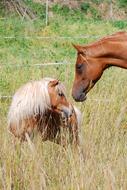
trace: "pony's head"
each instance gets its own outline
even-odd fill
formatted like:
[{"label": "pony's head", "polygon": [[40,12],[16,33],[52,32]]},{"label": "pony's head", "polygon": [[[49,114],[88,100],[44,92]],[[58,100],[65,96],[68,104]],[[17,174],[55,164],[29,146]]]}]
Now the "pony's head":
[{"label": "pony's head", "polygon": [[70,117],[72,114],[72,110],[73,110],[71,105],[68,101],[65,94],[65,88],[63,84],[59,81],[55,79],[53,80],[51,80],[48,85],[48,90],[50,98],[50,102],[52,111],[56,112],[61,114],[61,112],[63,116],[64,114],[64,117]]}]

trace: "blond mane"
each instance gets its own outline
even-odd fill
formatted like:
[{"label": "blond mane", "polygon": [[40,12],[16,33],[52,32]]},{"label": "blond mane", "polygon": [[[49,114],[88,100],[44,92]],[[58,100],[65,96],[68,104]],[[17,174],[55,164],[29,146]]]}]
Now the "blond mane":
[{"label": "blond mane", "polygon": [[[48,91],[48,86],[49,82],[55,80],[52,78],[44,78],[44,79],[37,81],[33,81],[29,82],[18,89],[14,96],[13,95],[12,103],[9,110],[8,117],[8,124],[18,122],[22,120],[22,119],[26,119],[30,117],[39,113],[43,114],[46,110],[51,108],[50,101],[50,99]],[[64,93],[65,95],[65,87],[59,82],[57,86],[56,85],[57,90]]]}]

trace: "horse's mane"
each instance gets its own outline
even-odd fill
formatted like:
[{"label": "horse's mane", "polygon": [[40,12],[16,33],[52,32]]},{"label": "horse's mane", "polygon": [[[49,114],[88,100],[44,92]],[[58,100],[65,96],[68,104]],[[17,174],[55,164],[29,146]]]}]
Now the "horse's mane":
[{"label": "horse's mane", "polygon": [[[98,41],[92,43],[87,45],[83,46],[82,47],[84,51],[83,50],[83,54],[94,57],[102,56],[103,55],[112,53],[109,51],[111,50],[112,52],[113,47],[114,49],[113,44],[119,43],[117,44],[119,44],[123,42],[123,41],[127,41],[127,33],[125,32],[117,32],[117,33],[110,35],[98,40]],[[109,47],[109,43],[112,44],[111,49]],[[108,49],[107,47],[108,44]]]},{"label": "horse's mane", "polygon": [[95,42],[92,43],[88,45],[82,46],[87,49],[88,48],[96,47],[97,46],[101,44],[101,45],[108,41],[124,41],[126,36],[126,40],[127,38],[127,33],[125,32],[117,32],[117,33],[104,37],[100,39]]},{"label": "horse's mane", "polygon": [[[48,91],[48,86],[49,82],[55,80],[51,78],[43,78],[42,80],[36,81],[31,81],[19,88],[13,97],[12,104],[11,104],[8,116],[8,121],[11,122],[15,121],[13,122],[19,121],[23,119],[28,118],[31,116],[35,115],[39,113],[43,114],[49,108],[51,108],[50,101],[50,97]],[[64,87],[59,81],[59,83],[56,88],[58,89],[56,90],[63,92],[64,94]]]}]

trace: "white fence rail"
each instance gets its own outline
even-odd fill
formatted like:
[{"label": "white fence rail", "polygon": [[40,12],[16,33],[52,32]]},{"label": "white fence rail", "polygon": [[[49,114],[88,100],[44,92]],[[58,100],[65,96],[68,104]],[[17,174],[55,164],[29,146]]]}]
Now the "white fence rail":
[{"label": "white fence rail", "polygon": [[51,39],[55,40],[60,39],[60,40],[69,39],[81,39],[94,38],[92,39],[96,38],[94,39],[99,38],[103,36],[89,35],[83,35],[81,36],[0,36],[0,39],[27,39],[25,40],[34,39],[38,39],[36,40],[45,39]]},{"label": "white fence rail", "polygon": [[[97,102],[110,103],[115,101],[112,99],[107,99],[93,98],[87,98],[87,101],[93,101]],[[6,95],[2,95],[4,96],[0,96],[0,101],[3,101],[7,100],[12,99],[13,96],[9,95],[8,96]]]},{"label": "white fence rail", "polygon": [[[86,35],[74,36],[0,36],[0,40],[5,40],[22,39],[29,40],[33,39],[40,40],[45,40],[49,39],[56,40],[73,39],[84,39],[91,38],[96,39],[102,37],[102,36],[93,35],[89,35],[85,34]],[[28,65],[9,65],[10,68],[10,66],[13,67],[43,67],[52,66],[65,65],[72,64],[66,61],[64,62],[47,63],[36,64]],[[46,8],[45,13],[46,17],[45,24],[48,25],[49,21],[49,0],[45,0]],[[88,100],[92,100],[94,101],[101,102],[101,101],[106,103],[109,102],[114,101],[110,99],[89,99],[88,97]],[[12,95],[0,95],[0,101],[10,99],[12,98]],[[7,65],[2,65],[4,66],[0,66],[1,69],[3,67]]]},{"label": "white fence rail", "polygon": [[[34,64],[25,64],[27,65],[23,64],[19,64],[15,65],[16,64],[10,64],[9,67],[11,66],[12,67],[16,67],[14,68],[19,67],[42,67],[53,66],[64,65],[73,64],[69,62],[55,62],[53,63],[48,63]],[[0,68],[1,68],[7,65],[2,65]]]}]

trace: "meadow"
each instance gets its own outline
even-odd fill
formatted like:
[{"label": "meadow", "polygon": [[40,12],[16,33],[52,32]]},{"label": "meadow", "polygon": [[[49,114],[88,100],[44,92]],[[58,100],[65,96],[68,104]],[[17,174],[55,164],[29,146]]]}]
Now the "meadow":
[{"label": "meadow", "polygon": [[[76,59],[76,52],[71,43],[80,44],[87,44],[106,35],[111,34],[122,29],[127,30],[126,22],[114,22],[99,20],[88,19],[78,13],[63,16],[58,13],[55,18],[51,18],[48,26],[45,26],[45,19],[40,19],[33,21],[29,21],[21,19],[14,15],[5,18],[1,16],[0,21],[0,96],[9,95],[13,95],[16,89],[26,82],[31,80],[40,79],[43,77],[52,77],[60,79],[66,86],[69,99],[81,109],[83,116],[80,131],[81,147],[75,152],[70,145],[65,149],[57,145],[50,142],[42,142],[38,134],[31,142],[20,144],[18,141],[14,147],[13,138],[9,133],[7,129],[7,114],[11,99],[1,99],[0,104],[0,189],[8,190],[12,189],[17,190],[38,190],[36,189],[53,190],[127,190],[127,112],[126,108],[127,104],[127,71],[119,68],[111,68],[106,71],[101,79],[88,95],[86,101],[82,103],[75,103],[71,96],[71,90],[74,77],[74,66]],[[71,64],[56,66],[47,66],[43,67],[35,66],[37,64],[49,63],[52,62],[66,62]],[[73,38],[83,36],[90,35],[86,38]],[[72,38],[59,38],[59,36],[64,36]],[[4,38],[5,36],[13,37],[15,38]],[[39,37],[47,37],[51,38],[36,38]],[[83,155],[81,151],[83,149]]]}]

